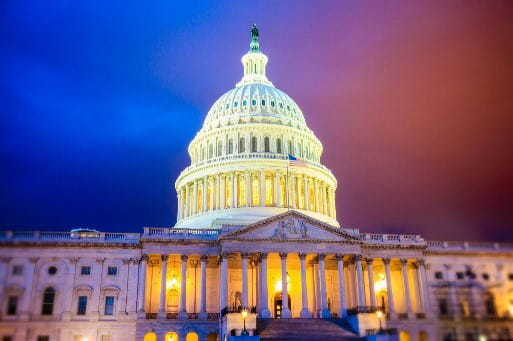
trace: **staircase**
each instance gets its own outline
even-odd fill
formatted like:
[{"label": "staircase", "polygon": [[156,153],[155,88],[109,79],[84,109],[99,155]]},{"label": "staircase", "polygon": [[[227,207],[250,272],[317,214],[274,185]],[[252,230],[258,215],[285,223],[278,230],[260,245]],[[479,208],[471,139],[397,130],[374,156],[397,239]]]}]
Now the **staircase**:
[{"label": "staircase", "polygon": [[257,326],[258,334],[262,341],[317,341],[315,340],[324,341],[359,340],[364,340],[350,331],[346,321],[343,319],[317,319],[313,318],[307,319],[298,318],[296,319],[257,319]]}]

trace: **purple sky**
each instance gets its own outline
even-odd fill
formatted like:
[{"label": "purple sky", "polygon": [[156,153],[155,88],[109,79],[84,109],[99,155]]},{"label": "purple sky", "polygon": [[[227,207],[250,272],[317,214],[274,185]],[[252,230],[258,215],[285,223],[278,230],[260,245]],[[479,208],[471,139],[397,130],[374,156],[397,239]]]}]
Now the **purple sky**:
[{"label": "purple sky", "polygon": [[176,2],[158,1],[139,6],[126,2],[54,3],[3,1],[0,8],[0,229],[25,229],[68,230],[76,225],[114,231],[141,231],[142,226],[172,226],[176,218],[176,197],[173,186],[177,174],[189,164],[185,148],[199,128],[211,104],[243,75],[240,58],[248,49],[250,24],[257,23],[261,32],[261,48],[269,57],[268,78],[297,101],[325,149],[322,161],[338,178],[337,206],[340,223],[369,232],[418,233],[429,239],[490,240],[513,241],[513,1],[353,1],[245,1]]}]

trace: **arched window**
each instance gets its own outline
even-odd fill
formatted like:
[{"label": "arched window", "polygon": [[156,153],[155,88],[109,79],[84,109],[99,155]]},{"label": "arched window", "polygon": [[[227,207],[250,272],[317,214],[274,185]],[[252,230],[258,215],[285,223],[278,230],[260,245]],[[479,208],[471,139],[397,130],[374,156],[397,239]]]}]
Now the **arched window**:
[{"label": "arched window", "polygon": [[257,139],[256,137],[252,137],[251,142],[251,152],[257,152]]},{"label": "arched window", "polygon": [[54,304],[55,298],[55,289],[51,287],[50,287],[46,289],[45,290],[43,294],[42,306],[42,310],[41,314],[44,315],[52,315],[53,313]]},{"label": "arched window", "polygon": [[209,144],[208,157],[209,159],[213,158],[213,145],[211,144]]},{"label": "arched window", "polygon": [[157,337],[155,333],[151,332],[146,334],[145,333],[144,340],[145,341],[157,341]]},{"label": "arched window", "polygon": [[264,140],[264,152],[270,152],[270,144],[269,137],[265,137]]},{"label": "arched window", "polygon": [[239,153],[244,153],[245,151],[245,140],[242,136],[239,140]]},{"label": "arched window", "polygon": [[233,139],[229,139],[228,144],[228,154],[232,154],[233,152]]},{"label": "arched window", "polygon": [[222,141],[218,141],[217,150],[217,155],[218,157],[222,156]]},{"label": "arched window", "polygon": [[282,153],[281,139],[279,137],[276,141],[276,152],[280,154]]}]

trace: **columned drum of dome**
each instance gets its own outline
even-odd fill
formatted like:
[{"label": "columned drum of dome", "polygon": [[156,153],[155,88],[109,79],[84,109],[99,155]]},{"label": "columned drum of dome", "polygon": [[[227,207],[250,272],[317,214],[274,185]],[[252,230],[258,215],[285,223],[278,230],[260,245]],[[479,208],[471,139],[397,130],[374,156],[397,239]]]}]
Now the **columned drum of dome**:
[{"label": "columned drum of dome", "polygon": [[[230,90],[221,96],[211,107],[201,128],[188,147],[191,165],[182,171],[175,184],[178,200],[177,227],[205,228],[218,227],[224,224],[243,225],[293,209],[335,226],[339,226],[336,216],[335,197],[337,182],[331,171],[320,163],[323,147],[321,142],[308,127],[301,110],[292,98],[277,88],[267,79],[266,72],[267,56],[260,51],[258,29],[253,25],[250,49],[241,59],[244,70],[243,78]],[[289,155],[305,160],[304,166],[289,165]]]}]

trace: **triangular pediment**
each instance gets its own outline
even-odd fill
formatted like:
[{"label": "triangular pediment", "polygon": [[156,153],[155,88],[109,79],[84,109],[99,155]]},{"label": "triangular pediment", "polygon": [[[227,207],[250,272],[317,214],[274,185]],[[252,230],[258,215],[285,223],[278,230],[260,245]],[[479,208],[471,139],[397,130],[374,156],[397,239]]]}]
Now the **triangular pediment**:
[{"label": "triangular pediment", "polygon": [[359,239],[338,228],[296,211],[291,210],[256,222],[234,231],[221,235],[220,239],[255,240],[294,241],[318,241],[341,242],[358,242]]}]

